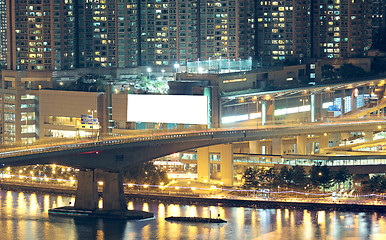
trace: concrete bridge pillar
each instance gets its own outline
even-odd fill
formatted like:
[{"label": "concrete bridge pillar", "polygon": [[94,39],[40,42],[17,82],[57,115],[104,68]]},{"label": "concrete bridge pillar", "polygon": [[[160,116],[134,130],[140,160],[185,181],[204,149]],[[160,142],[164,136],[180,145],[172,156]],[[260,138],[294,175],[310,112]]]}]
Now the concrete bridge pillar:
[{"label": "concrete bridge pillar", "polygon": [[364,135],[364,141],[366,142],[373,141],[373,132],[365,132]]},{"label": "concrete bridge pillar", "polygon": [[282,155],[283,147],[282,142],[282,138],[272,138],[272,154],[275,155]]},{"label": "concrete bridge pillar", "polygon": [[340,142],[341,138],[341,137],[340,133],[331,133],[329,138],[332,142],[333,146],[338,146]]},{"label": "concrete bridge pillar", "polygon": [[282,153],[285,154],[293,154],[294,152],[294,150],[295,144],[291,141],[286,140],[288,141],[283,141],[282,144]]},{"label": "concrete bridge pillar", "polygon": [[300,135],[296,137],[296,154],[305,155],[307,154],[307,140],[306,135]]},{"label": "concrete bridge pillar", "polygon": [[116,210],[127,210],[127,207],[123,189],[122,173],[118,171],[101,171],[101,176],[103,180],[103,210],[113,211]]},{"label": "concrete bridge pillar", "polygon": [[350,133],[346,132],[342,132],[340,138],[341,141],[347,140],[350,136]]},{"label": "concrete bridge pillar", "polygon": [[94,170],[80,170],[78,176],[78,185],[76,195],[74,208],[76,209],[83,210],[93,210],[97,209],[98,205],[98,201],[99,199],[98,194],[97,181]]},{"label": "concrete bridge pillar", "polygon": [[274,114],[275,106],[273,101],[271,100],[266,100],[262,102],[262,125],[273,124],[274,120]]},{"label": "concrete bridge pillar", "polygon": [[259,140],[255,140],[253,141],[249,141],[249,150],[250,154],[262,154],[262,145],[261,145]]},{"label": "concrete bridge pillar", "polygon": [[233,186],[233,147],[231,143],[226,143],[228,144],[223,144],[221,148],[221,172],[222,177],[221,179],[224,185],[229,186]]},{"label": "concrete bridge pillar", "polygon": [[203,147],[201,148],[197,148],[197,167],[198,181],[201,182],[209,182],[210,178],[210,156],[209,147]]},{"label": "concrete bridge pillar", "polygon": [[328,134],[324,134],[320,136],[319,139],[319,150],[326,148],[330,147],[329,146],[329,138]]}]

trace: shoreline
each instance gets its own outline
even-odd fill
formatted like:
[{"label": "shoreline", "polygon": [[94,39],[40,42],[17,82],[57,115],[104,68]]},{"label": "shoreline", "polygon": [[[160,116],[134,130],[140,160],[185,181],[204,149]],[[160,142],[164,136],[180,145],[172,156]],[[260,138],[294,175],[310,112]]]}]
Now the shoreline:
[{"label": "shoreline", "polygon": [[[146,200],[157,201],[165,203],[203,205],[218,206],[241,207],[259,208],[268,209],[292,209],[323,210],[348,211],[353,212],[373,212],[386,213],[386,205],[363,204],[357,203],[338,203],[312,202],[290,201],[269,200],[253,199],[212,198],[206,197],[201,197],[198,195],[171,195],[159,193],[139,193],[125,192],[125,196],[127,200]],[[46,193],[55,194],[76,195],[76,187],[64,186],[55,186],[44,184],[39,185],[37,184],[24,183],[20,184],[13,182],[0,181],[0,189],[15,191],[22,191]]]}]

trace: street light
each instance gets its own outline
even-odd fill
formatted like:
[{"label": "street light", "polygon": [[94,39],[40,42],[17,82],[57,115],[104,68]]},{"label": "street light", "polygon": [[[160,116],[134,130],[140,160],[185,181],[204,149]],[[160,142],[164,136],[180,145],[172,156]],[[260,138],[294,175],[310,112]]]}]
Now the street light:
[{"label": "street light", "polygon": [[150,79],[150,74],[152,71],[153,70],[149,67],[147,68],[148,76],[149,81]]},{"label": "street light", "polygon": [[179,69],[180,65],[179,63],[175,63],[174,66],[175,70],[176,68],[176,74],[178,71],[178,67]]}]

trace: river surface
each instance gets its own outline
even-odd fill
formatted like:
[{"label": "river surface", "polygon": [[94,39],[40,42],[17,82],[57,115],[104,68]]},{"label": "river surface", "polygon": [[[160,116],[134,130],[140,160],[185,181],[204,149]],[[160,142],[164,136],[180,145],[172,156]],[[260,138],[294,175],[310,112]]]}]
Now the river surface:
[{"label": "river surface", "polygon": [[[16,240],[20,239],[37,240],[89,240],[96,239],[100,240],[141,239],[189,239],[193,240],[202,239],[272,239],[276,240],[285,239],[382,239],[386,239],[386,214],[327,211],[291,210],[285,209],[258,209],[238,207],[187,205],[152,202],[138,202],[128,201],[128,208],[154,212],[155,219],[140,221],[132,221],[89,219],[76,219],[65,217],[48,216],[48,209],[67,205],[74,202],[74,198],[70,196],[0,190],[0,240]],[[222,224],[168,222],[163,219],[169,216],[186,216],[217,217],[218,215],[229,222]]]}]

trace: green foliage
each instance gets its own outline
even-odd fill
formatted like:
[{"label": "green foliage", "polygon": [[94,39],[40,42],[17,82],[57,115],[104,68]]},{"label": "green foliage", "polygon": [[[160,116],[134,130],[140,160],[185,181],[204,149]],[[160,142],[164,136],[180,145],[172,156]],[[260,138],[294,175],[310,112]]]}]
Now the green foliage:
[{"label": "green foliage", "polygon": [[243,175],[244,183],[243,188],[248,189],[252,189],[256,187],[256,170],[257,169],[251,167],[247,168]]},{"label": "green foliage", "polygon": [[334,180],[333,178],[334,183],[339,184],[340,184],[352,179],[352,173],[351,175],[347,168],[343,167],[344,168],[341,168],[337,171],[334,174]]},{"label": "green foliage", "polygon": [[249,167],[245,172],[243,176],[244,180],[244,185],[242,186],[246,189],[271,189],[275,186],[277,186],[276,180],[278,179],[277,174],[278,176],[278,173],[275,168],[271,168],[267,169],[263,168],[257,168],[257,169]]},{"label": "green foliage", "polygon": [[319,164],[315,165],[313,165],[310,172],[310,181],[312,184],[314,188],[323,187],[323,189],[329,188],[332,186],[333,180],[333,174],[327,166],[322,166]]},{"label": "green foliage", "polygon": [[382,28],[384,29],[381,29],[373,35],[372,47],[373,49],[377,49],[383,52],[386,52],[386,28]]},{"label": "green foliage", "polygon": [[374,57],[371,66],[371,71],[374,73],[384,73],[386,70],[385,65],[386,67],[386,59],[382,57]]},{"label": "green foliage", "polygon": [[271,189],[276,188],[279,186],[283,188],[302,188],[307,184],[307,180],[304,168],[301,166],[294,166],[289,169],[287,166],[283,166],[279,171],[274,168],[257,168],[257,169],[250,167],[246,170],[243,176],[244,182],[243,188],[248,189]]},{"label": "green foliage", "polygon": [[367,74],[363,69],[354,65],[350,63],[351,64],[343,64],[340,68],[336,69],[331,65],[325,65],[321,67],[322,75],[322,81],[327,82],[335,82],[340,79],[343,80],[350,79],[354,79],[366,76]]},{"label": "green foliage", "polygon": [[150,80],[148,77],[142,76],[139,82],[138,81],[139,87],[139,88],[147,92],[158,93],[164,94],[167,93],[168,89],[168,82],[164,79],[158,79],[150,77]]},{"label": "green foliage", "polygon": [[277,172],[275,168],[263,169],[265,168],[259,168],[256,175],[257,185],[258,188],[268,189],[272,189],[274,185],[278,186],[275,184],[275,180],[277,179]]},{"label": "green foliage", "polygon": [[87,91],[94,92],[98,91],[100,92],[104,92],[104,83],[105,77],[92,74],[88,74],[79,78],[75,81],[65,84],[56,86],[59,90],[76,91]]},{"label": "green foliage", "polygon": [[307,185],[308,179],[306,178],[306,174],[304,169],[303,166],[292,166],[292,167],[289,172],[290,173],[291,185],[292,187],[297,188],[302,188]]},{"label": "green foliage", "polygon": [[337,78],[337,73],[336,75],[335,68],[331,65],[324,65],[321,67],[322,79],[323,81],[327,81],[328,82],[333,80]]},{"label": "green foliage", "polygon": [[343,64],[338,70],[338,77],[342,78],[343,79],[352,79],[362,77],[366,75],[366,73],[362,68],[355,66],[352,64]]},{"label": "green foliage", "polygon": [[167,175],[162,169],[158,169],[154,166],[152,162],[146,162],[130,168],[123,171],[123,181],[126,182],[130,182],[140,184],[148,184],[157,185],[161,183],[162,182],[166,184],[167,184],[169,180],[168,181]]},{"label": "green foliage", "polygon": [[[284,166],[278,170],[274,168],[256,168],[250,167],[245,171],[243,176],[244,182],[243,188],[248,189],[273,189],[278,187],[302,190],[310,183],[314,189],[324,188],[323,190],[330,188],[335,184],[339,184],[353,179],[353,177],[350,173],[347,168],[342,168],[337,171],[332,171],[325,165],[318,164],[313,166],[308,174],[306,172],[303,166],[293,166],[290,168]],[[386,187],[386,179],[384,184]]]},{"label": "green foliage", "polygon": [[366,192],[373,193],[382,193],[386,191],[386,176],[382,175],[374,175],[368,180],[364,182],[363,190]]},{"label": "green foliage", "polygon": [[281,168],[278,175],[279,178],[277,182],[281,187],[287,187],[287,188],[291,186],[291,177],[290,172],[287,166],[285,166]]}]

